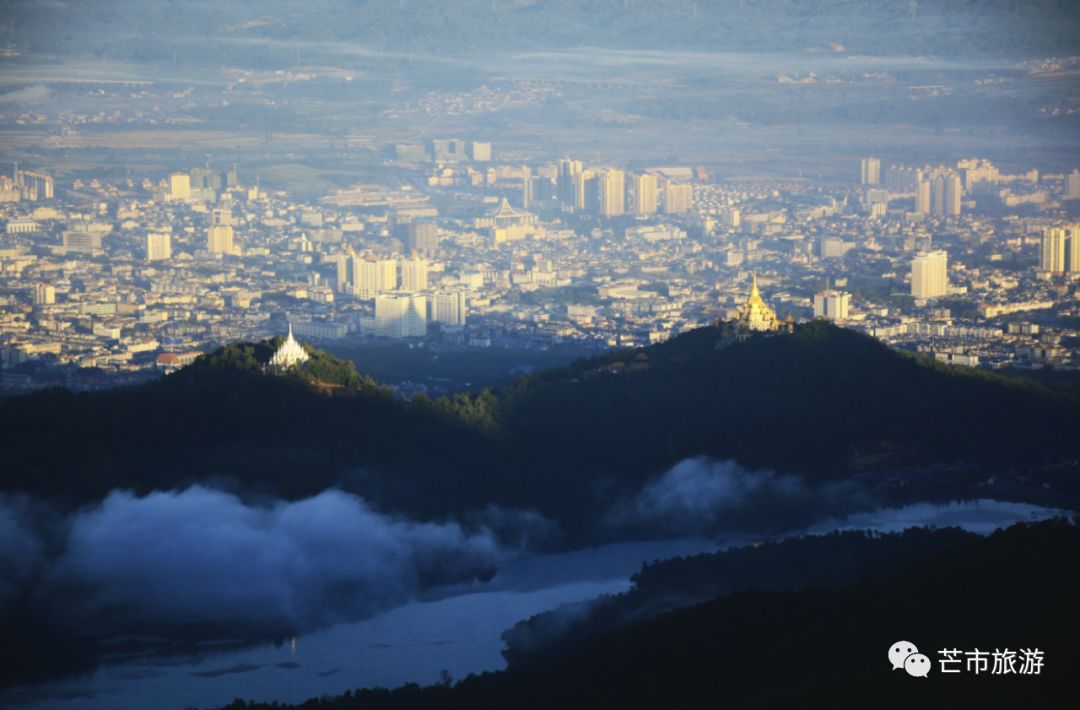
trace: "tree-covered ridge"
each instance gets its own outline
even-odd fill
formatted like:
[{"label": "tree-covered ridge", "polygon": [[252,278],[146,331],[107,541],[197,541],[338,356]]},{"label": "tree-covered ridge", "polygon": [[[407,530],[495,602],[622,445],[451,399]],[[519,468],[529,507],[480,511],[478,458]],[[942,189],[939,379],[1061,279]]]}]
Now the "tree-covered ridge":
[{"label": "tree-covered ridge", "polygon": [[[291,706],[274,703],[274,707],[351,709],[616,707],[681,708],[715,707],[740,708],[833,707],[853,708],[970,707],[1066,707],[1075,692],[1073,670],[1080,657],[1075,641],[1080,629],[1080,617],[1075,612],[1080,576],[1074,561],[1080,546],[1080,530],[1074,522],[1060,520],[1016,525],[983,538],[949,531],[909,533],[868,540],[886,556],[911,545],[910,564],[897,566],[887,574],[846,583],[781,590],[769,586],[726,594],[700,604],[621,625],[596,635],[565,640],[558,651],[512,662],[506,671],[473,675],[457,683],[422,688],[412,684],[395,690],[365,689]],[[969,669],[956,677],[939,672],[939,649],[962,650],[1039,649],[1046,663],[1038,675],[973,674]],[[886,650],[899,639],[913,642],[935,665],[927,679],[916,679],[890,668]],[[853,542],[850,536],[827,536],[802,543],[818,558],[843,567],[842,554]],[[776,550],[746,550],[746,569],[761,567],[752,558],[775,556]],[[271,705],[237,700],[227,710],[261,710]],[[940,534],[952,538],[937,545],[927,543]]]},{"label": "tree-covered ridge", "polygon": [[[226,373],[253,375],[266,373],[271,358],[285,341],[284,337],[277,336],[263,341],[231,343],[198,358],[173,376],[181,381],[189,382],[194,378],[205,378]],[[356,393],[362,391],[375,391],[380,388],[371,378],[362,376],[357,371],[354,362],[338,358],[325,351],[306,344],[301,345],[309,357],[309,361],[278,375],[297,379],[316,387],[322,391]]]},{"label": "tree-covered ridge", "polygon": [[312,349],[308,368],[284,377],[262,371],[276,341],[226,346],[176,374],[140,388],[92,393],[46,392],[0,401],[0,425],[11,441],[2,488],[80,502],[97,499],[118,486],[145,491],[217,480],[284,497],[310,496],[333,486],[356,492],[381,507],[433,518],[464,514],[493,505],[536,509],[574,535],[594,531],[600,514],[683,459],[702,456],[736,460],[742,467],[794,473],[815,481],[847,477],[869,468],[962,463],[992,474],[1033,470],[1080,458],[1080,408],[1075,397],[1025,381],[941,366],[898,354],[870,338],[823,323],[807,323],[793,333],[729,344],[718,328],[703,328],[640,351],[622,351],[525,378],[499,391],[407,402],[355,371],[353,366]]},{"label": "tree-covered ridge", "polygon": [[[736,459],[745,466],[804,472],[820,477],[845,476],[870,456],[888,452],[897,465],[933,461],[954,461],[1003,466],[1042,466],[1067,455],[1078,447],[1069,431],[1080,410],[1077,399],[1031,383],[901,355],[871,338],[821,322],[802,324],[794,334],[755,338],[729,346],[718,328],[702,328],[637,352],[620,352],[527,380],[505,392],[502,425],[528,441],[558,440],[571,455],[594,467],[617,456],[621,470],[660,469],[664,461],[702,454]],[[597,447],[598,430],[619,438],[620,447]]]},{"label": "tree-covered ridge", "polygon": [[629,591],[582,604],[579,610],[556,609],[524,620],[502,635],[506,645],[503,653],[511,665],[536,663],[565,647],[677,608],[701,603],[714,598],[746,591],[790,591],[804,589],[836,589],[861,582],[896,577],[927,557],[979,543],[977,535],[955,528],[911,528],[900,533],[881,534],[864,531],[834,532],[826,535],[797,537],[730,548],[722,551],[645,563],[640,571],[631,578],[634,585]]}]

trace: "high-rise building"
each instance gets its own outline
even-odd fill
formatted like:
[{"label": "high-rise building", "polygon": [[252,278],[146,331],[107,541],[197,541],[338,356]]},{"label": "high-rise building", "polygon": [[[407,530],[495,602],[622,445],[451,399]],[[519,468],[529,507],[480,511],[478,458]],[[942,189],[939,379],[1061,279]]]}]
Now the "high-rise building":
[{"label": "high-rise building", "polygon": [[934,216],[944,216],[945,212],[945,176],[942,174],[938,174],[931,180],[931,211]]},{"label": "high-rise building", "polygon": [[29,171],[19,170],[16,163],[13,178],[14,186],[22,198],[31,201],[54,198],[54,180],[51,176]]},{"label": "high-rise building", "polygon": [[211,254],[234,254],[233,232],[231,210],[227,207],[220,207],[212,210],[211,217],[211,224],[207,233],[207,249]]},{"label": "high-rise building", "polygon": [[527,165],[522,168],[522,185],[521,204],[524,209],[528,209],[533,204],[532,186],[533,188],[531,170]]},{"label": "high-rise building", "polygon": [[912,262],[911,281],[911,295],[918,299],[932,299],[941,297],[947,294],[948,290],[947,263],[947,254],[942,249],[917,255]]},{"label": "high-rise building", "polygon": [[999,171],[989,160],[972,158],[958,161],[957,167],[963,179],[964,190],[969,193],[985,186],[992,188],[999,180]]},{"label": "high-rise building", "polygon": [[526,208],[534,205],[539,206],[550,206],[553,195],[553,184],[550,178],[544,175],[532,176],[529,180],[529,205],[524,205]]},{"label": "high-rise building", "polygon": [[346,282],[348,285],[348,290],[359,296],[359,283],[361,272],[364,268],[363,263],[368,260],[365,256],[351,252],[347,255],[346,276]]},{"label": "high-rise building", "polygon": [[333,264],[335,276],[335,288],[339,291],[347,291],[349,283],[349,270],[350,266],[349,259],[349,255],[344,253],[336,253],[326,259]]},{"label": "high-rise building", "polygon": [[657,210],[658,201],[657,194],[657,180],[655,175],[647,174],[634,176],[633,187],[633,213],[640,215],[654,214]]},{"label": "high-rise building", "polygon": [[919,180],[919,171],[915,168],[910,166],[896,165],[891,165],[886,172],[886,187],[890,190],[897,192],[909,192],[914,191]]},{"label": "high-rise building", "polygon": [[234,249],[233,238],[233,228],[229,225],[214,225],[208,228],[207,235],[207,249],[210,253],[228,255],[233,254]]},{"label": "high-rise building", "polygon": [[467,306],[466,295],[464,291],[436,293],[433,297],[431,308],[431,320],[448,326],[464,326],[467,315]]},{"label": "high-rise building", "polygon": [[1066,245],[1066,255],[1065,264],[1066,268],[1069,273],[1080,273],[1080,223],[1073,223],[1069,228],[1069,238]]},{"label": "high-rise building", "polygon": [[[581,161],[565,159],[559,161],[557,177],[557,198],[565,209],[581,209],[577,198],[579,181],[578,176],[584,171]],[[583,204],[583,199],[579,202]]]},{"label": "high-rise building", "polygon": [[33,305],[37,306],[42,305],[51,305],[56,303],[56,294],[55,287],[46,283],[36,283],[33,288],[32,299]]},{"label": "high-rise building", "polygon": [[884,215],[887,212],[890,194],[887,190],[879,188],[868,188],[864,190],[862,197],[863,204],[868,212],[872,215],[876,212],[875,208],[881,207],[880,213]]},{"label": "high-rise building", "polygon": [[354,254],[352,258],[352,277],[351,281],[355,293],[358,297],[367,299],[374,298],[381,292],[393,291],[397,289],[397,262],[391,259],[377,260],[373,258]]},{"label": "high-rise building", "polygon": [[1040,270],[1052,274],[1060,274],[1066,272],[1066,251],[1071,241],[1068,229],[1061,227],[1052,227],[1043,229],[1041,242],[1040,263]]},{"label": "high-rise building", "polygon": [[439,247],[439,238],[437,225],[432,222],[418,222],[414,221],[408,225],[406,240],[406,249],[410,252],[415,252],[430,256],[435,254]]},{"label": "high-rise building", "polygon": [[153,261],[166,260],[170,259],[172,255],[171,248],[171,235],[166,232],[162,233],[147,233],[145,243],[145,257],[146,261]]},{"label": "high-rise building", "polygon": [[401,290],[409,292],[414,292],[426,289],[428,284],[428,262],[424,259],[415,257],[405,260],[401,262]]},{"label": "high-rise building", "polygon": [[604,217],[613,217],[622,215],[625,211],[625,175],[623,171],[615,169],[603,170],[599,175],[598,194],[598,213]]},{"label": "high-rise building", "polygon": [[955,174],[950,174],[945,177],[944,212],[944,216],[951,217],[955,217],[961,214],[962,185],[961,178]]},{"label": "high-rise building", "polygon": [[168,201],[186,201],[190,199],[191,195],[191,191],[190,174],[181,172],[175,172],[170,175]]},{"label": "high-rise building", "polygon": [[814,317],[837,321],[845,321],[849,316],[849,308],[852,294],[829,289],[817,293],[814,297]]},{"label": "high-rise building", "polygon": [[665,186],[664,195],[664,212],[668,214],[674,214],[685,213],[691,209],[693,198],[693,188],[691,184],[687,183],[681,183],[669,181]]},{"label": "high-rise building", "polygon": [[432,153],[433,157],[436,162],[453,162],[465,160],[467,156],[466,147],[466,141],[459,139],[436,139],[432,141]]},{"label": "high-rise building", "polygon": [[216,197],[222,186],[221,174],[208,168],[194,168],[189,173],[190,197],[195,200],[208,201],[213,201]]},{"label": "high-rise building", "polygon": [[927,215],[931,214],[931,181],[926,179],[922,179],[917,182],[916,190],[915,211],[919,214]]},{"label": "high-rise building", "polygon": [[221,186],[226,189],[230,188],[239,187],[238,171],[236,163],[224,172],[220,174],[219,179]]},{"label": "high-rise building", "polygon": [[490,142],[482,142],[474,141],[469,144],[469,156],[472,161],[477,162],[489,162],[492,158],[492,148]]},{"label": "high-rise building", "polygon": [[1080,170],[1075,169],[1070,174],[1066,176],[1065,195],[1065,199],[1071,200],[1080,199]]},{"label": "high-rise building", "polygon": [[930,199],[931,213],[938,217],[952,217],[959,216],[961,212],[961,202],[963,191],[960,176],[951,170],[936,170],[930,180]]},{"label": "high-rise building", "polygon": [[880,160],[875,157],[869,157],[861,160],[861,166],[860,183],[863,185],[878,185],[880,182]]},{"label": "high-rise building", "polygon": [[590,169],[585,169],[574,176],[574,211],[599,212],[599,189],[600,177],[596,172]]},{"label": "high-rise building", "polygon": [[426,298],[422,295],[413,293],[392,292],[379,294],[375,298],[375,331],[377,335],[396,338],[411,337],[422,337],[426,335],[427,315]]}]

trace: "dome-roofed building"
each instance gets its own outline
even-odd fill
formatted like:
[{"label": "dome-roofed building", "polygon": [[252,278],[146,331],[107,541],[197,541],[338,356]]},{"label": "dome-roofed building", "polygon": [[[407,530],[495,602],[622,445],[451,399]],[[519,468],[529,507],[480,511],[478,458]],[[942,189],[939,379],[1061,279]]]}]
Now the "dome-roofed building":
[{"label": "dome-roofed building", "polygon": [[269,364],[270,370],[281,372],[300,365],[308,361],[310,357],[299,342],[294,339],[291,322],[289,322],[288,336],[272,357]]}]

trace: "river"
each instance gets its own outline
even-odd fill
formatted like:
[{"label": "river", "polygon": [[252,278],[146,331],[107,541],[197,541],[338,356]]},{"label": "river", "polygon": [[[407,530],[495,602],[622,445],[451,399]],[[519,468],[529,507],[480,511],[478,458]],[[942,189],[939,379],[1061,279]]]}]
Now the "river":
[{"label": "river", "polygon": [[[166,710],[223,705],[235,699],[293,702],[361,687],[394,687],[407,682],[436,683],[444,670],[457,680],[471,673],[503,669],[501,633],[521,620],[563,604],[625,591],[642,562],[716,550],[741,543],[741,539],[686,538],[660,541],[619,543],[562,553],[525,556],[503,565],[489,582],[433,590],[424,597],[361,621],[346,623],[296,637],[285,643],[215,648],[211,641],[202,652],[134,659],[103,665],[90,674],[12,690],[0,696],[1,705],[23,708],[58,708],[64,710],[120,710],[126,708],[155,708]],[[1032,505],[983,500],[944,504],[921,503],[825,521],[803,532],[821,533],[841,529],[899,530],[915,525],[959,526],[983,535],[1016,522],[1045,519],[1064,512]]]}]

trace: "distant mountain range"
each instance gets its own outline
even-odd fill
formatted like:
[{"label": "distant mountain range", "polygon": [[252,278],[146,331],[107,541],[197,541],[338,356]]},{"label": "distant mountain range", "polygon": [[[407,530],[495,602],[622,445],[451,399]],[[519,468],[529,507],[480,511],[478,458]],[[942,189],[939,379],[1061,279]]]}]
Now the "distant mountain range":
[{"label": "distant mountain range", "polygon": [[1065,0],[1014,2],[1010,0],[833,0],[798,0],[755,2],[744,0],[415,0],[357,2],[322,0],[300,4],[279,0],[256,3],[177,2],[38,2],[26,0],[5,3],[6,39],[34,52],[93,55],[106,58],[192,64],[261,63],[302,49],[310,58],[321,43],[345,43],[368,49],[399,53],[417,52],[473,56],[492,52],[546,50],[588,46],[623,49],[723,51],[816,51],[866,54],[1039,57],[1075,54],[1079,14],[1076,4]]}]

